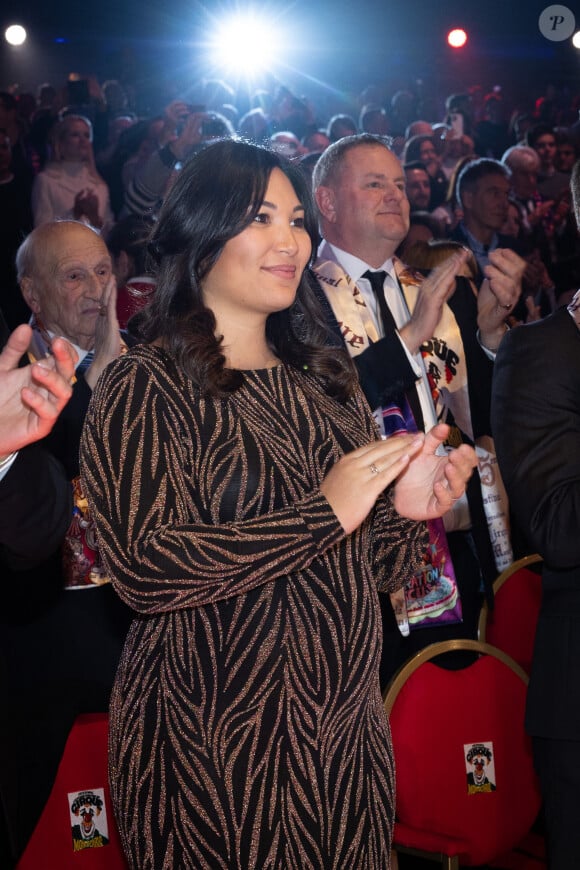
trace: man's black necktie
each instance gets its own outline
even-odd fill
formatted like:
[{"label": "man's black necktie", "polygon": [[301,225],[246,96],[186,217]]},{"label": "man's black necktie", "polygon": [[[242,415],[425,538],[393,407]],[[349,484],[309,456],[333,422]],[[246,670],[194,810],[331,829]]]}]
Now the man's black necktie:
[{"label": "man's black necktie", "polygon": [[362,277],[367,279],[370,283],[374,294],[377,299],[384,333],[386,336],[389,332],[397,329],[396,323],[386,300],[384,292],[384,283],[387,272],[383,271],[373,272],[369,270],[364,273]]},{"label": "man's black necktie", "polygon": [[[377,299],[382,323],[385,336],[392,332],[397,330],[397,325],[385,297],[384,288],[384,282],[387,273],[384,270],[375,272],[368,270],[361,276],[367,279],[370,283],[373,292]],[[416,387],[413,387],[406,392],[405,396],[412,412],[418,430],[421,431],[424,427],[423,415]]]}]

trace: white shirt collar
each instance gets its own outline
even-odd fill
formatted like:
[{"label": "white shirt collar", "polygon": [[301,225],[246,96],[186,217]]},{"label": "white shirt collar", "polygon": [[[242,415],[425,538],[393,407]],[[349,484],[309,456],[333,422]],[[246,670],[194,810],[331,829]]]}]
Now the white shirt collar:
[{"label": "white shirt collar", "polygon": [[[75,370],[85,358],[89,352],[88,350],[82,348],[74,343],[69,338],[64,339],[69,342],[76,352],[78,357],[77,362],[75,366]],[[57,334],[48,330],[46,331],[52,342],[55,337],[61,337],[65,338],[64,336],[60,336]]]},{"label": "white shirt collar", "polygon": [[393,260],[392,258],[388,258],[377,270],[354,255],[344,251],[334,245],[327,242],[335,257],[339,264],[356,284],[366,271],[386,271],[396,283],[396,277]]}]

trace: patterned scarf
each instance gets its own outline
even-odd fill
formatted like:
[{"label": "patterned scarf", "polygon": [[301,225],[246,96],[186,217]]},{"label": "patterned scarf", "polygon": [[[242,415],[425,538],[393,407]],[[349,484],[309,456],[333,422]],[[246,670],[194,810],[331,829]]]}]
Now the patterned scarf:
[{"label": "patterned scarf", "polygon": [[[463,344],[458,326],[450,307],[445,305],[435,336],[421,347],[421,354],[424,363],[437,421],[446,422],[450,411],[458,427],[473,441],[473,434],[470,415],[467,373]],[[321,285],[333,310],[350,354],[354,357],[365,350],[380,337],[374,324],[372,316],[358,287],[335,260],[325,258],[317,261],[313,273]],[[423,275],[406,267],[395,257],[394,267],[401,290],[410,314],[414,309],[420,285],[424,279]],[[398,416],[404,422],[407,416],[406,409],[395,404],[381,410],[381,415],[388,423],[387,430],[381,425],[384,435],[396,431],[388,419]],[[322,253],[332,256],[332,250],[327,246],[323,246]],[[408,431],[409,427],[405,425],[402,431]]]},{"label": "patterned scarf", "polygon": [[[62,544],[62,564],[64,588],[68,590],[83,590],[109,583],[110,579],[106,572],[99,552],[95,525],[84,493],[82,489],[81,479],[78,475],[71,482],[73,493],[73,509],[71,522]],[[33,332],[28,355],[32,362],[51,354],[51,339],[46,328],[39,317],[33,314],[30,323]],[[76,367],[76,374],[86,371],[94,359],[94,352],[90,351]],[[121,339],[121,354],[126,353],[127,349],[125,342]]]},{"label": "patterned scarf", "polygon": [[[467,368],[463,343],[458,323],[450,307],[445,305],[434,336],[422,345],[421,353],[437,422],[454,422],[448,443],[457,447],[463,440],[462,431],[470,442],[474,441],[470,410]],[[380,338],[361,291],[336,260],[329,245],[323,242],[313,271],[331,306],[350,354],[355,357]],[[498,571],[512,563],[512,552],[509,537],[509,514],[506,494],[499,474],[492,438],[484,437],[475,445],[478,456],[483,505]],[[430,523],[431,552],[426,555],[426,574],[429,563],[434,563],[445,587],[447,579],[452,586],[455,579],[443,525],[443,522]],[[403,396],[400,401],[374,411],[382,434],[388,435],[416,429],[406,401]],[[394,258],[394,268],[400,289],[410,314],[414,309],[424,276]],[[402,634],[407,632],[405,610],[409,621],[414,628],[408,605],[413,595],[422,594],[416,588],[424,583],[422,577],[415,577],[406,584],[407,607],[396,592],[393,605]],[[433,624],[431,619],[417,618],[415,626]]]}]

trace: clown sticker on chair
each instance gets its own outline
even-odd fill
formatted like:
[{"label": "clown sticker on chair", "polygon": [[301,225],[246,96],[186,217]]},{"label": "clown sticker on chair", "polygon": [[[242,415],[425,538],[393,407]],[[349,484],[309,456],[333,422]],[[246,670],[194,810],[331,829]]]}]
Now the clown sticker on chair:
[{"label": "clown sticker on chair", "polygon": [[496,783],[493,748],[493,744],[489,742],[464,744],[464,754],[466,765],[467,787],[469,795],[496,791]]},{"label": "clown sticker on chair", "polygon": [[68,794],[68,800],[70,813],[73,848],[74,852],[89,848],[101,847],[109,843],[107,816],[104,789],[86,790]]}]

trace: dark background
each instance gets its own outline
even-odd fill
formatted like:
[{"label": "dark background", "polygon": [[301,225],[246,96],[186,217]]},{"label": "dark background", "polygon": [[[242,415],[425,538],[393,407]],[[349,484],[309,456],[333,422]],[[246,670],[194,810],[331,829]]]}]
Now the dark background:
[{"label": "dark background", "polygon": [[[297,0],[293,3],[255,2],[253,8],[282,30],[286,54],[272,71],[273,78],[286,83],[298,93],[331,103],[358,93],[368,82],[381,83],[389,94],[400,87],[424,88],[428,92],[450,93],[479,82],[486,92],[498,84],[512,101],[528,93],[541,94],[547,83],[574,93],[580,90],[580,51],[573,49],[569,40],[563,43],[547,41],[538,30],[538,17],[550,1],[511,0],[381,0]],[[21,90],[30,90],[46,79],[59,86],[72,69],[84,75],[95,74],[100,78],[130,76],[172,97],[187,91],[193,96],[203,75],[221,76],[221,69],[213,67],[206,45],[213,23],[235,7],[235,3],[174,0],[101,0],[93,4],[72,0],[3,0],[0,17],[3,32],[8,23],[22,23],[30,33],[28,43],[16,49],[0,43],[0,88],[18,82]],[[446,33],[454,26],[464,26],[470,36],[467,48],[455,52],[446,45]],[[251,84],[269,86],[273,80],[263,78]],[[580,29],[580,10],[574,9]]]}]

